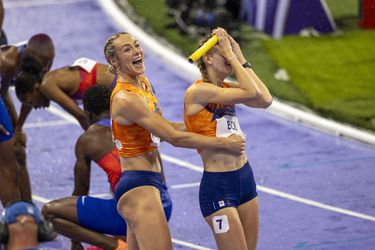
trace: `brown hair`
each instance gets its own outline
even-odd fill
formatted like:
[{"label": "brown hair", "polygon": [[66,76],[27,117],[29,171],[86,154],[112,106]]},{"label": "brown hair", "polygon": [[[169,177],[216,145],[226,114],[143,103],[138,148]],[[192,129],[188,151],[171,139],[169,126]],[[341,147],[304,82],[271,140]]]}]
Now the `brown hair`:
[{"label": "brown hair", "polygon": [[[206,66],[203,59],[204,55],[198,59],[197,64],[198,67],[200,71],[202,76],[202,80],[207,81],[209,81],[209,78]],[[214,35],[210,33],[211,34],[206,35],[200,40],[198,48],[200,47]],[[206,54],[210,52],[210,50],[206,53]]]},{"label": "brown hair", "polygon": [[106,42],[104,48],[104,54],[107,61],[110,65],[109,70],[110,72],[116,74],[116,68],[112,65],[111,60],[116,57],[115,51],[114,40],[115,40],[121,35],[128,34],[129,36],[129,33],[125,32],[118,32],[110,37]]}]

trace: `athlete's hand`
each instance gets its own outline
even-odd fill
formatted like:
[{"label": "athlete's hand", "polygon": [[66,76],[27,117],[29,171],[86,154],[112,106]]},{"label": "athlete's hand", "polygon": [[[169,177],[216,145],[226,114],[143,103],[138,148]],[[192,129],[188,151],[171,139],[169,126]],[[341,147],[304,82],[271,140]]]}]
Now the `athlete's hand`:
[{"label": "athlete's hand", "polygon": [[79,242],[73,241],[72,239],[71,244],[71,250],[84,250],[84,249],[83,245]]},{"label": "athlete's hand", "polygon": [[24,147],[26,147],[27,137],[26,138],[26,133],[21,130],[22,131],[15,131],[14,136],[15,140],[15,144],[19,144],[23,146]]},{"label": "athlete's hand", "polygon": [[0,133],[1,133],[7,136],[9,135],[9,132],[4,128],[2,124],[0,124]]},{"label": "athlete's hand", "polygon": [[245,141],[241,136],[233,134],[226,138],[227,142],[226,143],[226,150],[234,154],[241,155],[245,150]]},{"label": "athlete's hand", "polygon": [[226,30],[225,30],[221,28],[218,28],[213,31],[213,34],[217,35],[218,39],[218,43],[216,48],[219,50],[220,54],[221,54],[227,59],[233,56],[234,54],[232,48],[231,42],[229,38],[230,37]]},{"label": "athlete's hand", "polygon": [[231,43],[232,49],[238,60],[241,64],[244,64],[246,61],[245,57],[243,55],[239,44],[235,41],[233,37],[229,36],[230,41]]}]

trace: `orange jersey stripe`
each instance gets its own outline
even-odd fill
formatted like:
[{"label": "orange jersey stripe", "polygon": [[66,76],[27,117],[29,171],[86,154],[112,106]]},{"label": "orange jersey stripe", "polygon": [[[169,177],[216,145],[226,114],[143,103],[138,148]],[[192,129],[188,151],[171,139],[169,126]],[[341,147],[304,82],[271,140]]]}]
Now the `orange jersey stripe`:
[{"label": "orange jersey stripe", "polygon": [[[152,141],[150,132],[145,129],[137,124],[126,125],[126,126],[118,124],[112,119],[112,131],[115,143],[119,151],[119,155],[123,157],[132,157],[137,156],[156,149]],[[145,77],[140,78],[146,87],[146,89],[144,90],[134,86],[129,83],[125,82],[117,81],[114,89],[111,95],[111,104],[113,97],[117,92],[121,90],[135,93],[143,97],[147,103],[149,109],[155,112],[159,113],[159,106],[151,85]]]}]

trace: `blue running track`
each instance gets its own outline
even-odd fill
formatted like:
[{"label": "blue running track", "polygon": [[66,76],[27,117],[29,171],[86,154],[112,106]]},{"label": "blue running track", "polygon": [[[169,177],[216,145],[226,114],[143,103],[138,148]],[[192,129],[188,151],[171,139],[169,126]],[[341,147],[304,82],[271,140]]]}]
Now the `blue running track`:
[{"label": "blue running track", "polygon": [[[258,248],[262,250],[285,249],[375,249],[375,148],[329,135],[276,117],[262,110],[256,110],[240,107],[239,114],[242,129],[247,135],[247,152],[257,180],[260,203],[260,234]],[[88,57],[104,63],[103,48],[105,41],[109,36],[118,31],[112,19],[107,16],[95,0],[5,0],[5,29],[10,43],[15,43],[26,39],[36,33],[44,32],[49,34],[55,42],[57,52],[53,69],[70,64],[78,57]],[[73,188],[74,144],[82,129],[55,104],[50,109],[33,111],[26,124],[28,163],[34,197],[38,207],[48,200],[71,195]],[[201,175],[201,161],[195,150],[177,149],[163,142],[160,149],[163,154],[166,175],[174,205],[170,226],[175,249],[216,249],[215,242],[199,211],[198,198],[198,185]],[[190,83],[149,51],[145,50],[147,75],[156,88],[159,101],[167,119],[181,122],[183,109],[183,92]],[[93,167],[92,176],[91,194],[100,194],[108,197],[109,186],[104,175],[97,167]],[[70,241],[60,235],[54,242],[42,244],[47,249],[69,249]]]}]

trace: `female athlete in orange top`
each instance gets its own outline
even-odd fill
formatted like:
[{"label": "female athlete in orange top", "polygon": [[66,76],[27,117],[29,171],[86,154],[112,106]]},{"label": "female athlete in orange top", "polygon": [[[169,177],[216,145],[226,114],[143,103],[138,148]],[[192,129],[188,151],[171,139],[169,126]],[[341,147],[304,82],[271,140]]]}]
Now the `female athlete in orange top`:
[{"label": "female athlete in orange top", "polygon": [[229,150],[233,153],[241,154],[245,142],[240,137],[220,138],[208,137],[183,131],[179,131],[169,122],[162,117],[157,100],[150,84],[144,74],[144,54],[138,41],[128,33],[120,32],[109,38],[104,48],[105,56],[112,68],[113,73],[117,73],[118,79],[111,96],[110,110],[112,119],[112,130],[115,143],[119,151],[122,172],[119,184],[117,185],[115,194],[119,213],[127,222],[127,237],[129,249],[146,249],[165,250],[172,249],[171,237],[160,199],[160,191],[162,182],[160,173],[161,169],[157,151],[157,145],[159,141],[159,137],[175,146],[193,148],[204,148]]},{"label": "female athlete in orange top", "polygon": [[[185,94],[185,123],[188,131],[214,137],[225,137],[235,134],[245,138],[236,116],[235,104],[240,103],[253,107],[266,108],[272,103],[272,97],[264,84],[257,76],[246,61],[238,44],[227,33],[224,29],[218,28],[212,32],[218,36],[218,43],[199,60],[198,65],[202,74],[202,80],[197,81],[188,88]],[[258,202],[255,182],[251,167],[244,152],[240,155],[218,150],[204,149],[199,151],[203,161],[205,170],[202,177],[199,194],[201,212],[214,233],[215,239],[219,249],[255,249],[258,235]],[[223,81],[234,72],[239,84],[230,83]],[[210,38],[212,34],[202,39],[201,45]]]}]

